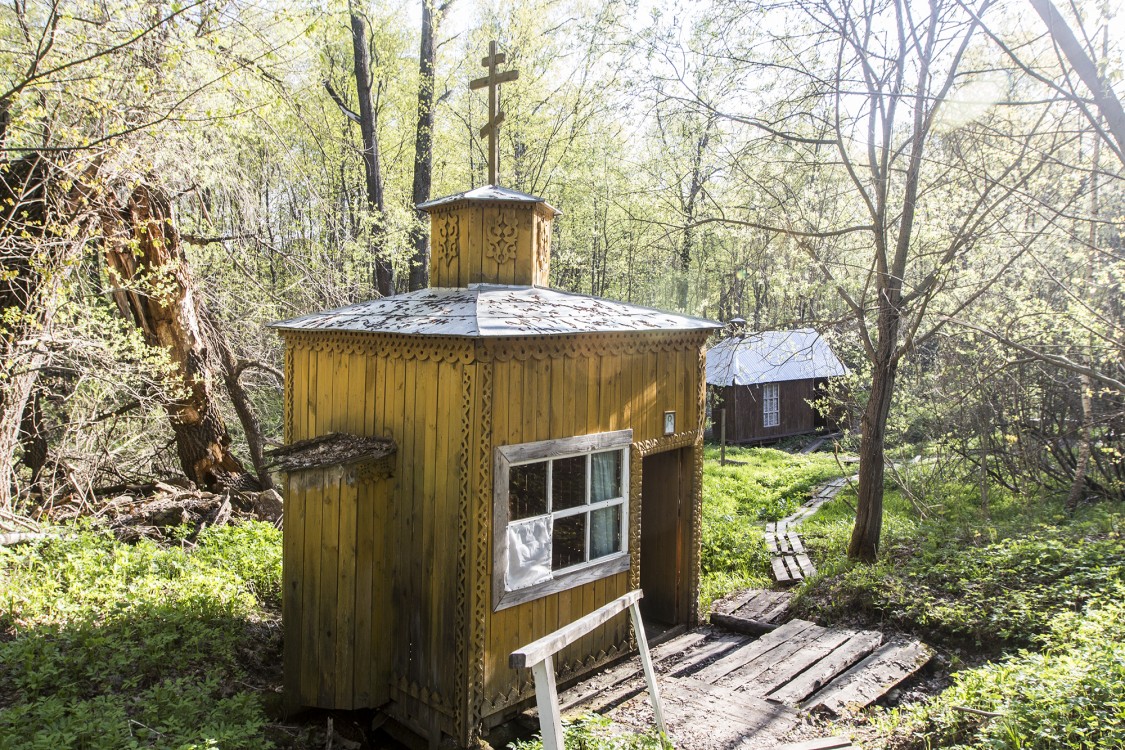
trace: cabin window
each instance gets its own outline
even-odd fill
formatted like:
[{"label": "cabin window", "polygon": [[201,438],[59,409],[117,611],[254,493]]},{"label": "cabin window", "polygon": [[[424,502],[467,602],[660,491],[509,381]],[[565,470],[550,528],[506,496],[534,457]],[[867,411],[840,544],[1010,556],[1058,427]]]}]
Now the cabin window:
[{"label": "cabin window", "polygon": [[775,427],[780,424],[779,401],[779,386],[776,382],[763,385],[763,428]]},{"label": "cabin window", "polygon": [[494,606],[499,609],[587,583],[628,569],[628,507],[630,430],[499,447],[496,452],[494,523]]}]

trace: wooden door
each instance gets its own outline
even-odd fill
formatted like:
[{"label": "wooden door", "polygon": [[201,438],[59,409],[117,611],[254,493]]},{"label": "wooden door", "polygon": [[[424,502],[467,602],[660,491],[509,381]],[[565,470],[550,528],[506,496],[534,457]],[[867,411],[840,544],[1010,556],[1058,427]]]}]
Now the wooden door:
[{"label": "wooden door", "polygon": [[641,603],[642,613],[646,620],[667,625],[688,623],[690,615],[690,572],[691,557],[689,549],[691,510],[691,448],[655,453],[642,460],[641,577],[641,587],[644,593]]}]

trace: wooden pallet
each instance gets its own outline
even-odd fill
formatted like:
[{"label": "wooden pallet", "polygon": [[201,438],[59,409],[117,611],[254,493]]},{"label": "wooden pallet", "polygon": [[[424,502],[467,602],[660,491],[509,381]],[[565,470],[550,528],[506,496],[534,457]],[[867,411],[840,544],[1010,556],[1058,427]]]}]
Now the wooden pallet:
[{"label": "wooden pallet", "polygon": [[816,568],[809,558],[797,531],[797,526],[805,519],[817,511],[820,506],[834,498],[849,480],[845,478],[837,478],[817,487],[810,499],[791,515],[779,521],[765,524],[765,543],[771,554],[771,569],[776,582],[785,585],[793,585],[816,573]]},{"label": "wooden pallet", "polygon": [[[677,746],[700,750],[776,748],[800,720],[801,712],[811,710],[840,713],[874,701],[922,667],[932,652],[919,642],[894,641],[884,644],[880,632],[823,627],[796,618],[757,638],[705,628],[680,636],[652,649],[670,735]],[[635,658],[571,689],[559,696],[566,713],[594,712],[608,715],[614,722],[643,732],[653,721],[639,666]],[[717,608],[728,613],[757,608],[760,615],[771,600],[778,606],[782,600],[760,595],[786,592],[747,593],[726,600]]]}]

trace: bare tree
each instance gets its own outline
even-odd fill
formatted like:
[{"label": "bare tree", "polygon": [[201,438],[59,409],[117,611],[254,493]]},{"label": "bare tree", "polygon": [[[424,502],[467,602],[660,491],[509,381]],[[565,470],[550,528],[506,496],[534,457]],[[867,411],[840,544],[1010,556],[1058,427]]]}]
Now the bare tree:
[{"label": "bare tree", "polygon": [[371,229],[371,254],[374,268],[373,284],[377,293],[382,296],[394,295],[395,286],[393,269],[385,254],[385,199],[378,138],[378,108],[372,94],[374,88],[381,91],[381,86],[376,86],[371,66],[370,33],[366,18],[349,4],[353,57],[353,71],[358,99],[358,113],[352,111],[327,80],[324,85],[330,96],[347,117],[360,125],[367,205],[374,224]]},{"label": "bare tree", "polygon": [[[956,87],[971,77],[962,65],[992,0],[982,0],[971,13],[952,0],[932,0],[922,5],[893,0],[804,0],[786,4],[728,4],[710,54],[731,68],[730,81],[771,79],[784,94],[774,105],[744,110],[696,95],[688,101],[756,134],[737,158],[744,171],[748,161],[761,158],[761,133],[769,154],[787,166],[755,178],[755,195],[770,199],[757,206],[716,206],[717,221],[780,232],[794,239],[846,305],[868,361],[870,383],[862,416],[857,516],[848,551],[851,558],[869,562],[877,557],[882,530],[885,440],[900,364],[914,349],[937,334],[951,316],[969,308],[988,291],[1035,238],[1025,231],[1025,214],[1010,210],[1059,146],[1062,135],[1043,135],[1041,122],[1004,141],[1004,148],[989,146],[998,129],[945,117]],[[990,245],[987,262],[971,275],[963,272],[972,262],[982,262],[981,243]],[[763,52],[762,37],[767,37],[772,54]],[[785,19],[765,19],[769,13],[785,13]]]},{"label": "bare tree", "polygon": [[[414,164],[412,188],[412,201],[415,206],[428,200],[431,192],[433,156],[433,139],[435,96],[435,63],[436,51],[435,38],[440,18],[451,5],[452,0],[435,7],[433,0],[422,0],[422,13],[419,58],[419,78],[417,102],[417,119],[415,131]],[[417,224],[412,231],[413,254],[410,262],[409,289],[413,291],[425,288],[429,281],[429,254],[428,217],[424,211],[416,211]]]}]

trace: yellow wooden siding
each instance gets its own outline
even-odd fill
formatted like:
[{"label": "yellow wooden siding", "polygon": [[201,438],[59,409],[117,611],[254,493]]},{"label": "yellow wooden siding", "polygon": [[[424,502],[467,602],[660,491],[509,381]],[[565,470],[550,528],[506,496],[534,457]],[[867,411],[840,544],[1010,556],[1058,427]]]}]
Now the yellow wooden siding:
[{"label": "yellow wooden siding", "polygon": [[[491,555],[491,487],[479,489],[481,460],[490,467],[495,446],[632,428],[635,443],[663,436],[663,411],[676,410],[678,433],[697,429],[698,351],[498,361],[466,365],[357,352],[344,354],[295,346],[290,352],[293,390],[288,424],[293,442],[335,431],[392,437],[397,445],[394,476],[390,481],[348,483],[341,478],[288,486],[285,555],[285,609],[286,649],[287,697],[301,705],[346,708],[378,705],[397,696],[403,705],[442,704],[426,721],[453,726],[449,713],[461,712],[470,723],[483,717],[466,717],[474,699],[455,684],[457,674],[471,680],[471,653],[455,653],[454,644],[467,641],[469,633],[458,633],[459,510],[463,465],[469,469],[466,490],[473,502],[486,497],[482,533]],[[629,574],[623,573],[494,613],[488,596],[482,627],[485,713],[531,691],[531,675],[508,668],[509,652],[572,621],[627,591]],[[591,666],[591,659],[625,643],[629,631],[622,617],[561,652],[557,664],[580,671]],[[491,368],[492,393],[488,435],[482,435],[479,391],[486,368]],[[477,388],[478,399],[465,405],[461,373],[467,368]],[[466,444],[461,444],[464,408],[471,409]],[[484,563],[490,592],[492,559]],[[475,539],[468,540],[469,553],[476,551]],[[469,700],[454,706],[457,694]],[[473,572],[475,557],[465,563]]]},{"label": "yellow wooden siding", "polygon": [[[676,411],[676,432],[691,431],[697,429],[697,350],[682,352],[608,355],[583,359],[563,358],[516,360],[495,363],[493,447],[629,428],[634,430],[634,443],[663,437],[663,412]],[[508,653],[570,622],[625,593],[629,585],[627,571],[591,583],[493,613],[489,621],[485,694],[489,700],[499,702],[518,688],[525,692],[530,684],[530,673],[521,674],[507,666]],[[626,618],[618,618],[561,652],[557,660],[560,667],[578,668],[593,655],[603,655],[628,639]],[[630,524],[639,523],[639,518],[630,518]]]}]

